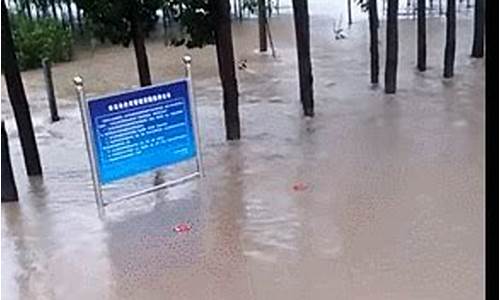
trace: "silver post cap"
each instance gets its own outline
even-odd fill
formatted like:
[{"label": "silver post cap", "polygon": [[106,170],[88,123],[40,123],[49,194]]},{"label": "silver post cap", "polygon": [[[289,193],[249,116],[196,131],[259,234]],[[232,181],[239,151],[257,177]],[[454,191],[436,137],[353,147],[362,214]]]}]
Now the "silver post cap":
[{"label": "silver post cap", "polygon": [[79,76],[75,76],[73,79],[73,81],[76,86],[83,86],[83,79],[82,77],[78,75]]},{"label": "silver post cap", "polygon": [[182,60],[184,63],[185,64],[190,64],[192,60],[192,59],[190,55],[186,55],[184,56],[183,56]]}]

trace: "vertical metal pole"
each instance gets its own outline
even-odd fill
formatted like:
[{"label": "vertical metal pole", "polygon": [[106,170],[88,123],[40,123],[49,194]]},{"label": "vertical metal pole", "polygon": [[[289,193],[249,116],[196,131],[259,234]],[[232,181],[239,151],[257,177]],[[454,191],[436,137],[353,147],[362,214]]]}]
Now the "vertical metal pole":
[{"label": "vertical metal pole", "polygon": [[189,98],[191,118],[193,122],[195,139],[196,140],[197,148],[196,159],[198,172],[199,172],[201,177],[204,177],[203,160],[202,161],[201,144],[199,130],[199,124],[198,120],[196,100],[194,96],[192,84],[191,62],[192,60],[191,56],[185,55],[182,59],[185,65],[185,73],[188,80],[189,88],[188,86],[189,92]]},{"label": "vertical metal pole", "polygon": [[96,199],[96,203],[98,207],[98,212],[100,217],[104,216],[104,205],[101,188],[98,178],[97,165],[96,166],[95,151],[92,141],[92,133],[89,127],[90,121],[88,109],[88,105],[85,98],[84,88],[83,81],[83,77],[78,76],[73,79],[79,102],[82,119],[82,123],[85,137],[86,144],[88,152],[91,169],[92,177]]},{"label": "vertical metal pole", "polygon": [[43,58],[42,60],[44,79],[46,87],[49,106],[51,117],[52,122],[55,122],[60,120],[58,113],[53,83],[51,71],[51,63],[49,59],[47,58]]}]

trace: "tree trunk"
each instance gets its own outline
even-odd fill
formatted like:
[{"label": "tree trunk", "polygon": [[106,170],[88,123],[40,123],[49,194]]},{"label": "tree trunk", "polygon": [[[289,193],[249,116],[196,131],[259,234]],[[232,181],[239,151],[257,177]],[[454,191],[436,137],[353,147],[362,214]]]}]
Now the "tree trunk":
[{"label": "tree trunk", "polygon": [[266,11],[265,0],[258,0],[258,13],[259,33],[259,46],[260,52],[266,52],[267,50],[266,28]]},{"label": "tree trunk", "polygon": [[61,15],[61,22],[64,27],[67,27],[66,18],[65,20],[64,12],[63,8],[62,3],[61,1],[58,1],[57,4],[59,8]]},{"label": "tree trunk", "polygon": [[235,71],[235,63],[232,36],[230,14],[230,5],[229,0],[210,0],[215,16],[216,23],[215,26],[215,40],[218,63],[219,73],[223,90],[223,105],[225,121],[226,136],[227,140],[236,140],[240,139],[240,123],[238,103],[238,86]]},{"label": "tree trunk", "polygon": [[53,18],[57,20],[58,19],[57,14],[56,6],[55,4],[55,0],[50,0],[50,4],[52,12]]},{"label": "tree trunk", "polygon": [[370,66],[371,72],[371,84],[378,84],[379,80],[379,60],[378,37],[378,23],[377,0],[369,0],[368,4],[369,4],[368,10],[369,18],[370,42],[371,68]]},{"label": "tree trunk", "polygon": [[82,36],[84,31],[83,26],[82,17],[81,13],[81,9],[78,5],[76,6],[77,12],[77,20],[79,31],[79,32]]},{"label": "tree trunk", "polygon": [[12,106],[20,138],[26,169],[28,175],[42,175],[42,170],[39,155],[29,109],[23,85],[21,76],[19,71],[17,59],[14,50],[14,44],[7,9],[4,0],[2,0],[1,7],[1,24],[2,55],[1,62],[7,88],[8,95]]},{"label": "tree trunk", "polygon": [[446,44],[445,48],[444,71],[444,77],[449,78],[453,77],[454,69],[455,52],[456,36],[456,12],[455,10],[456,0],[447,0],[446,23]]},{"label": "tree trunk", "polygon": [[48,4],[46,0],[42,2],[40,2],[42,14],[43,17],[45,18],[49,17],[48,6]]},{"label": "tree trunk", "polygon": [[398,55],[398,15],[397,17],[398,9],[398,0],[388,0],[387,13],[386,52],[385,75],[385,93],[392,94],[396,92],[397,73]]},{"label": "tree trunk", "polygon": [[163,7],[162,8],[162,23],[164,31],[164,34],[166,34],[167,24],[167,7],[165,6]]},{"label": "tree trunk", "polygon": [[132,22],[132,38],[136,59],[139,77],[140,85],[145,86],[151,85],[151,79],[149,66],[147,54],[145,46],[145,40],[144,33],[142,27],[141,21],[136,18]]},{"label": "tree trunk", "polygon": [[478,58],[482,58],[484,55],[484,37],[485,17],[484,4],[484,0],[476,0],[474,10],[474,34],[473,38],[472,57]]},{"label": "tree trunk", "polygon": [[302,103],[304,115],[310,117],[314,116],[313,89],[313,79],[310,52],[310,43],[309,24],[308,5],[307,0],[292,0],[293,7],[294,19],[298,60],[299,73],[300,97]]},{"label": "tree trunk", "polygon": [[419,71],[426,71],[426,17],[425,4],[425,0],[418,0],[417,15],[418,20],[417,29],[417,67]]},{"label": "tree trunk", "polygon": [[74,27],[75,27],[73,15],[72,13],[71,2],[70,0],[66,0],[66,4],[68,12],[68,18],[70,26],[72,32],[74,31]]},{"label": "tree trunk", "polygon": [[[348,25],[352,25],[352,13],[351,4],[351,0],[347,0],[348,14]],[[307,0],[303,0],[305,1]]]},{"label": "tree trunk", "polygon": [[241,1],[243,0],[238,0],[238,17],[241,22],[243,17],[242,8],[242,3]]},{"label": "tree trunk", "polygon": [[7,202],[18,201],[18,193],[13,172],[10,159],[8,139],[7,133],[5,129],[4,121],[1,121],[1,202]]}]

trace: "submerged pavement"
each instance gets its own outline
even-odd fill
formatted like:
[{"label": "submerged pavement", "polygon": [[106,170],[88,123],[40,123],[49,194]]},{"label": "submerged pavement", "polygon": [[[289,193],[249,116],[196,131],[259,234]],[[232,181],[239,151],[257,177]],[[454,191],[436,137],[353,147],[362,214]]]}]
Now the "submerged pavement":
[{"label": "submerged pavement", "polygon": [[[348,29],[349,39],[334,41],[330,18],[311,18],[311,32],[316,111],[315,119],[302,119],[298,91],[292,19],[285,16],[271,20],[279,58],[254,53],[257,43],[255,23],[246,22],[234,28],[238,59],[248,59],[248,69],[238,71],[241,99],[242,141],[225,142],[221,104],[221,90],[215,70],[213,48],[192,51],[206,178],[108,207],[104,219],[98,219],[78,108],[70,81],[58,80],[62,121],[51,124],[44,99],[32,104],[45,177],[26,180],[16,130],[5,103],[2,108],[10,136],[11,151],[21,202],[2,204],[2,299],[399,299],[483,299],[484,263],[484,61],[469,58],[473,24],[467,16],[458,19],[456,75],[451,81],[441,79],[444,47],[444,19],[428,20],[428,72],[416,72],[416,23],[412,20],[401,20],[398,93],[384,96],[382,88],[370,88],[367,23],[359,22]],[[105,72],[104,57],[111,57],[112,50],[104,49],[92,57],[55,67],[63,74],[80,73],[80,64],[94,64],[85,69],[89,94],[113,91],[120,84],[135,84],[134,62],[126,59],[132,50],[117,48],[112,63],[122,60],[119,83],[107,85],[109,77],[102,76],[104,83],[99,87],[96,73]],[[174,178],[194,166],[186,164],[158,175],[149,174],[106,187],[104,195],[107,200],[153,184],[159,177]],[[170,71],[182,75],[181,48],[167,52],[161,43],[148,45],[154,75],[162,58],[178,65]],[[28,93],[44,93],[36,87],[39,74],[32,70],[25,78],[32,79]],[[187,232],[175,232],[174,227],[186,223],[191,227]]]}]

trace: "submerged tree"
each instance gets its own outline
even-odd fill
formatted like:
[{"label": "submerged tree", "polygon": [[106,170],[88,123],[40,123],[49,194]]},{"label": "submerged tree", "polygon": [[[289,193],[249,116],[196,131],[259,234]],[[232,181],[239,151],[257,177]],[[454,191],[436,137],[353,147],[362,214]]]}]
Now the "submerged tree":
[{"label": "submerged tree", "polygon": [[446,23],[446,40],[444,60],[444,77],[449,78],[453,77],[454,73],[455,48],[456,46],[456,12],[455,10],[456,0],[447,0]]},{"label": "submerged tree", "polygon": [[1,29],[2,51],[1,64],[2,70],[6,83],[8,96],[12,106],[21,143],[26,169],[28,175],[42,175],[42,170],[40,160],[28,103],[26,97],[23,84],[18,65],[8,12],[4,0],[1,1]]},{"label": "submerged tree", "polygon": [[292,2],[293,6],[294,20],[296,39],[298,62],[300,93],[300,98],[303,108],[303,112],[305,116],[314,116],[313,87],[313,79],[310,52],[310,43],[309,22],[308,5],[307,0],[293,0]]},{"label": "submerged tree", "polygon": [[220,77],[223,88],[224,100],[223,104],[225,117],[226,136],[228,140],[236,140],[240,139],[240,130],[238,88],[235,72],[235,65],[230,16],[230,5],[229,0],[209,0],[214,13],[215,23],[215,40]]},{"label": "submerged tree", "polygon": [[260,52],[266,52],[267,50],[266,26],[267,21],[265,0],[258,0],[258,12],[259,34],[259,48]]},{"label": "submerged tree", "polygon": [[144,86],[151,84],[151,78],[147,54],[145,44],[145,37],[153,28],[158,19],[156,11],[162,7],[163,0],[151,0],[147,1],[137,0],[75,0],[76,4],[84,11],[84,15],[93,25],[91,29],[101,40],[108,39],[115,44],[120,43],[127,48],[132,40],[135,52],[140,84]]},{"label": "submerged tree", "polygon": [[[239,98],[235,67],[234,51],[233,46],[230,13],[230,0],[202,0],[198,1],[184,0],[168,0],[167,2],[171,10],[175,12],[175,19],[179,21],[184,30],[186,35],[181,38],[175,38],[172,42],[175,46],[185,45],[189,48],[198,47],[202,47],[209,44],[215,44],[217,56],[219,73],[223,90],[223,105],[225,122],[226,136],[227,140],[236,140],[240,139]],[[182,11],[179,7],[183,7]]]},{"label": "submerged tree", "polygon": [[392,94],[396,92],[397,75],[398,53],[398,0],[388,0],[387,10],[386,41],[386,52],[385,75],[385,93]]},{"label": "submerged tree", "polygon": [[379,53],[378,42],[379,44],[378,35],[378,31],[379,23],[377,5],[377,0],[369,0],[368,12],[369,14],[370,39],[370,44],[371,66],[371,84],[378,84],[379,80]]},{"label": "submerged tree", "polygon": [[58,19],[57,15],[57,11],[56,7],[55,0],[49,0],[49,3],[50,5],[53,18],[57,20]]},{"label": "submerged tree", "polygon": [[358,3],[361,7],[363,11],[368,11],[369,21],[370,43],[370,80],[372,84],[378,84],[379,80],[379,51],[378,42],[379,44],[378,35],[378,31],[379,23],[377,7],[377,0],[358,0]]},{"label": "submerged tree", "polygon": [[484,31],[485,21],[484,0],[475,0],[474,17],[474,30],[473,43],[472,52],[471,56],[477,58],[482,58],[484,55]]},{"label": "submerged tree", "polygon": [[348,16],[348,24],[349,26],[352,25],[352,13],[351,4],[351,0],[347,0],[347,4]]},{"label": "submerged tree", "polygon": [[71,5],[71,1],[69,0],[65,0],[65,3],[67,8],[68,14],[68,18],[71,30],[73,32],[75,28],[74,19]]},{"label": "submerged tree", "polygon": [[418,0],[417,15],[418,20],[417,29],[417,67],[419,71],[426,71],[426,23],[425,0]]}]

